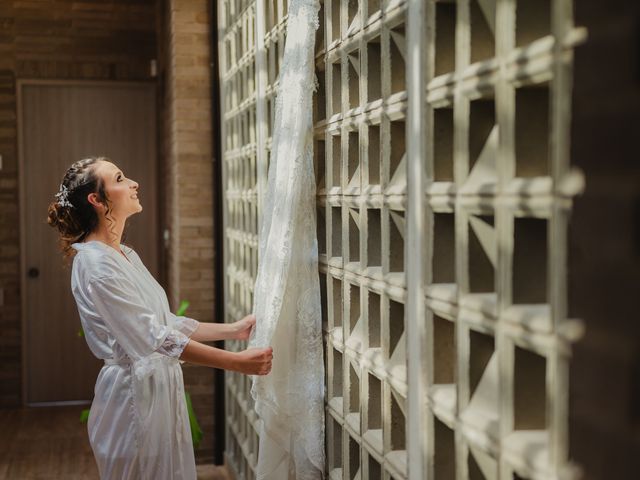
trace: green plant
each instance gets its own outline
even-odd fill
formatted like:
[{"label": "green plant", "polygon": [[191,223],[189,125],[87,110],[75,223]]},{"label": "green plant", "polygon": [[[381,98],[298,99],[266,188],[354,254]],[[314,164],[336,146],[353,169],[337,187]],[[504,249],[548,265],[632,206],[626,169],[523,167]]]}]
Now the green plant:
[{"label": "green plant", "polygon": [[[185,399],[189,420],[190,427],[194,449],[198,448],[203,436],[203,432],[200,426],[192,406],[190,395],[185,390]],[[183,316],[190,304],[187,300],[182,300],[176,314],[178,316]],[[85,409],[81,411],[80,418],[80,423],[85,423],[88,421],[90,409]],[[78,337],[83,337],[84,333],[82,327],[78,332]]]},{"label": "green plant", "polygon": [[192,441],[195,449],[197,448],[201,441],[203,436],[203,432],[198,422],[194,412],[190,396],[186,391],[185,393],[186,401],[190,427],[192,437]]},{"label": "green plant", "polygon": [[177,316],[183,316],[190,304],[190,302],[186,300],[182,300],[178,309],[176,313]]}]

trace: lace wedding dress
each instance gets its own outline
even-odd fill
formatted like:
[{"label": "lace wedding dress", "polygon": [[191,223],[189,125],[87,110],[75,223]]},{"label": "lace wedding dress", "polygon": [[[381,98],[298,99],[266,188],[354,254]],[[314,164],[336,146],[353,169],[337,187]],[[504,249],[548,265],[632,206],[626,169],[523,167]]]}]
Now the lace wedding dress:
[{"label": "lace wedding dress", "polygon": [[291,0],[289,4],[287,34],[276,102],[274,133],[260,236],[258,273],[255,288],[254,307],[258,320],[249,346],[272,346],[274,351],[273,369],[268,376],[254,377],[251,392],[255,402],[255,408],[262,421],[260,436],[257,478],[261,480],[322,479],[324,472],[324,370],[316,230],[315,181],[313,170],[312,97],[315,83],[314,68],[315,31],[318,27],[319,2],[315,0]]}]

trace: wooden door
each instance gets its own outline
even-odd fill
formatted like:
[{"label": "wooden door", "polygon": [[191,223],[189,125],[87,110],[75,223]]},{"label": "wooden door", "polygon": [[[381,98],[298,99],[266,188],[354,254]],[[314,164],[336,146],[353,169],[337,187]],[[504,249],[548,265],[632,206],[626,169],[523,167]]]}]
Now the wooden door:
[{"label": "wooden door", "polygon": [[149,269],[157,278],[158,268],[157,173],[155,92],[152,84],[22,82],[19,86],[19,110],[20,120],[19,143],[21,163],[21,217],[24,373],[25,383],[24,396],[26,404],[91,400],[96,377],[102,363],[93,356],[83,338],[78,336],[80,321],[70,287],[70,267],[64,267],[57,243],[57,232],[46,224],[47,207],[56,192],[67,168],[75,161],[89,156],[102,155],[109,157],[129,177],[138,181],[143,212],[129,218],[126,243],[133,246]]}]

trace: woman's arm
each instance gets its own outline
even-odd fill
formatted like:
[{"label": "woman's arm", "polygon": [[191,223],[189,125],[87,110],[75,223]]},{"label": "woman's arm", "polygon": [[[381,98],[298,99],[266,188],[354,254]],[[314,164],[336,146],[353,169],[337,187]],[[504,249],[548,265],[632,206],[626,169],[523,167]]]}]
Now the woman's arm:
[{"label": "woman's arm", "polygon": [[190,337],[197,342],[203,342],[221,340],[228,340],[233,339],[244,340],[248,339],[256,320],[254,315],[249,315],[234,323],[218,323],[200,322],[199,326]]},{"label": "woman's arm", "polygon": [[271,347],[263,348],[253,348],[245,350],[241,352],[232,352],[220,349],[203,344],[191,339],[182,352],[180,359],[189,363],[239,372],[240,373],[254,375],[267,375],[271,370],[273,351]]}]

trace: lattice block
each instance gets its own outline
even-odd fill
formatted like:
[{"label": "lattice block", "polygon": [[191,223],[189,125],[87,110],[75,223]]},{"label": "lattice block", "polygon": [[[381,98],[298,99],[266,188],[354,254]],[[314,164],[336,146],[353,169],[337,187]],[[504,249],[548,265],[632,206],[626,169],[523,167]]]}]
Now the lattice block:
[{"label": "lattice block", "polygon": [[377,458],[381,458],[384,452],[382,428],[383,428],[383,410],[384,406],[382,386],[383,382],[377,377],[370,373],[366,373],[363,392],[367,392],[367,396],[363,395],[362,400],[363,422],[363,430],[362,435],[363,441],[369,450],[376,453]]},{"label": "lattice block", "polygon": [[357,0],[347,0],[346,19],[346,27],[347,35],[352,34],[360,28],[362,21],[361,2]]},{"label": "lattice block", "polygon": [[382,467],[380,463],[376,459],[369,455],[367,455],[365,466],[365,470],[364,473],[363,478],[367,478],[371,480],[382,480]]},{"label": "lattice block", "polygon": [[386,467],[393,475],[405,477],[407,472],[406,441],[405,429],[406,427],[406,399],[400,396],[393,388],[389,387],[389,404],[388,419],[383,428]]},{"label": "lattice block", "polygon": [[330,229],[328,245],[331,249],[327,251],[329,257],[337,257],[341,260],[343,253],[343,246],[342,233],[343,229],[342,222],[342,208],[333,206],[328,209],[329,213],[328,225],[330,225]]},{"label": "lattice block", "polygon": [[365,171],[367,175],[363,180],[363,187],[369,187],[368,192],[375,193],[378,189],[375,187],[380,185],[381,159],[381,147],[380,124],[371,124],[364,131],[363,147],[366,152],[366,163],[367,167]]},{"label": "lattice block", "polygon": [[[405,312],[403,304],[393,300],[389,300],[389,311],[388,324],[383,330],[383,339],[382,346],[386,362],[386,368],[389,375],[389,382],[399,391],[406,395],[406,332],[404,314]],[[384,339],[388,335],[388,341]]]},{"label": "lattice block", "polygon": [[359,50],[357,49],[346,54],[344,69],[346,76],[346,80],[348,87],[347,97],[348,101],[347,107],[350,109],[357,108],[360,104],[360,82],[361,70]]},{"label": "lattice block", "polygon": [[440,284],[455,284],[455,221],[454,214],[444,213],[435,213],[433,220],[433,246],[432,269],[432,282]]},{"label": "lattice block", "polygon": [[347,238],[344,245],[348,245],[348,252],[345,252],[345,262],[350,265],[344,265],[354,269],[358,269],[360,264],[361,256],[360,250],[361,226],[362,221],[359,209],[355,208],[344,208],[343,211],[346,217],[345,221],[346,225],[345,231]]},{"label": "lattice block", "polygon": [[365,47],[366,59],[366,64],[363,59],[362,72],[367,91],[366,97],[368,102],[372,102],[381,98],[382,94],[381,86],[382,82],[381,71],[381,64],[382,60],[381,53],[381,40],[379,35],[368,40]]},{"label": "lattice block", "polygon": [[463,380],[468,396],[463,405],[460,415],[464,434],[468,441],[482,449],[492,449],[499,438],[499,391],[498,356],[496,351],[493,336],[473,330],[462,329],[461,335],[469,334],[469,359],[461,359],[460,362],[468,362],[468,375]]},{"label": "lattice block", "polygon": [[345,340],[345,346],[356,352],[363,352],[366,347],[366,340],[365,322],[362,313],[362,297],[363,293],[361,287],[355,284],[347,283],[347,287],[345,299],[345,319],[349,319],[345,326],[344,336]]},{"label": "lattice block", "polygon": [[326,49],[326,31],[324,19],[325,17],[325,4],[321,2],[319,13],[319,27],[316,32],[315,45],[315,54],[317,55],[321,52]]},{"label": "lattice block", "polygon": [[466,273],[468,274],[469,282],[468,291],[472,294],[482,294],[495,292],[495,272],[497,264],[497,243],[495,223],[495,217],[486,215],[469,215],[468,220],[468,264]]},{"label": "lattice block", "polygon": [[362,174],[361,169],[359,131],[354,129],[345,131],[344,136],[346,140],[346,152],[344,156],[344,161],[342,165],[344,174],[343,179],[343,187],[345,194],[353,195],[357,195],[361,187],[361,178]]},{"label": "lattice block", "polygon": [[377,349],[381,348],[381,295],[372,291],[366,291],[367,299],[367,310],[364,319],[366,331],[367,348],[372,349]]},{"label": "lattice block", "polygon": [[434,478],[441,480],[456,480],[456,459],[455,436],[455,432],[436,418],[434,420],[434,439],[435,445],[434,468]]},{"label": "lattice block", "polygon": [[434,76],[437,76],[455,71],[455,34],[457,7],[455,1],[441,1],[435,3],[435,61]]},{"label": "lattice block", "polygon": [[342,477],[351,480],[362,480],[360,446],[358,439],[355,438],[348,434],[346,434],[347,438],[347,445],[346,452],[348,461],[345,462],[348,468],[342,473],[346,476]]},{"label": "lattice block", "polygon": [[371,271],[372,277],[375,273],[374,272],[382,266],[382,226],[382,209],[366,209],[366,235],[363,242],[366,246],[363,258],[365,258],[364,263]]},{"label": "lattice block", "polygon": [[330,478],[342,479],[342,467],[343,463],[342,458],[342,439],[343,437],[341,425],[331,416],[327,414],[327,429],[326,427],[327,438],[331,438],[331,442],[327,443],[328,447],[327,454],[328,472]]},{"label": "lattice block", "polygon": [[546,404],[547,400],[546,387],[546,359],[535,353],[515,346],[514,373],[514,413],[513,426],[514,430],[545,430],[547,426],[547,411]]},{"label": "lattice block", "polygon": [[433,314],[433,371],[434,369],[433,383],[438,385],[447,384],[455,384],[456,377],[455,373],[456,369],[455,328],[455,323]]},{"label": "lattice block", "polygon": [[328,65],[328,71],[330,72],[332,89],[330,94],[331,102],[331,115],[334,115],[342,111],[342,65],[339,57],[336,61]]},{"label": "lattice block", "polygon": [[328,305],[328,295],[327,291],[328,287],[327,285],[328,279],[328,275],[325,273],[320,273],[319,276],[320,293],[321,299],[321,303],[323,306],[321,314],[322,314],[322,323],[323,331],[329,331],[328,312],[326,307],[324,307]]},{"label": "lattice block", "polygon": [[391,72],[390,94],[402,92],[406,90],[406,58],[406,34],[404,25],[401,25],[389,30],[390,39],[389,40],[389,56]]},{"label": "lattice block", "polygon": [[391,195],[398,194],[403,195],[406,191],[406,123],[401,120],[389,122],[389,131],[390,143],[388,153],[388,162],[386,160],[386,152],[383,153],[383,169],[385,184],[385,193]]},{"label": "lattice block", "polygon": [[453,108],[439,108],[434,110],[434,134],[433,157],[433,180],[439,182],[453,182],[454,178],[454,123]]},{"label": "lattice block", "polygon": [[482,195],[495,194],[496,184],[498,179],[496,162],[498,146],[499,132],[496,122],[495,101],[491,98],[481,98],[470,102],[468,148],[469,172],[460,190],[460,194],[471,195]]},{"label": "lattice block", "polygon": [[316,182],[316,191],[319,193],[323,193],[326,187],[326,175],[327,171],[326,162],[326,141],[323,139],[316,139],[314,145],[314,171]]},{"label": "lattice block", "polygon": [[405,217],[403,212],[389,209],[384,218],[383,231],[386,230],[388,249],[386,258],[386,262],[383,262],[383,267],[389,274],[403,273],[405,265],[404,260]]},{"label": "lattice block", "polygon": [[498,480],[498,463],[497,459],[487,452],[479,448],[473,447],[469,447],[467,460],[468,478],[471,480]]},{"label": "lattice block", "polygon": [[547,279],[548,265],[548,223],[547,219],[531,218],[515,218],[514,223],[514,235],[512,299],[512,304],[546,304],[548,300],[548,283]]},{"label": "lattice block", "polygon": [[313,104],[314,108],[313,115],[313,119],[314,123],[317,123],[326,120],[327,114],[326,80],[326,74],[323,70],[316,73],[316,78],[318,82],[318,86],[317,93],[314,97]]},{"label": "lattice block", "polygon": [[340,13],[341,9],[341,4],[342,0],[327,0],[323,3],[326,5],[330,5],[330,8],[326,6],[326,20],[327,30],[331,32],[331,43],[338,41],[341,37],[341,17]]},{"label": "lattice block", "polygon": [[524,46],[529,44],[538,39],[551,34],[551,0],[517,0],[516,5],[516,23],[515,27],[516,37],[516,46]]},{"label": "lattice block", "polygon": [[340,338],[342,338],[343,312],[343,289],[341,280],[332,276],[331,276],[328,284],[327,309],[329,320],[329,327],[332,332],[335,328],[340,331]]},{"label": "lattice block", "polygon": [[331,153],[330,161],[327,162],[327,181],[331,181],[326,187],[336,187],[340,188],[342,185],[342,149],[341,136],[338,134],[332,134],[327,138],[331,146],[330,155]]},{"label": "lattice block", "polygon": [[[383,2],[383,0],[367,0],[366,3],[367,12],[366,16],[370,20],[374,17],[379,16],[380,12]],[[361,3],[365,6],[365,1]]]},{"label": "lattice block", "polygon": [[316,217],[318,232],[317,231],[318,247],[318,251],[319,255],[326,255],[327,251],[327,243],[326,220],[326,206],[321,206],[316,209],[317,214]]},{"label": "lattice block", "polygon": [[518,88],[515,92],[515,161],[517,177],[536,177],[549,175],[550,171],[549,156],[549,124],[550,120],[549,101],[549,89],[547,85],[538,85]]},{"label": "lattice block", "polygon": [[497,0],[469,0],[469,22],[471,33],[470,43],[471,59],[471,64],[494,57],[495,52],[496,6]]},{"label": "lattice block", "polygon": [[344,360],[342,352],[334,348],[330,350],[330,354],[328,360],[330,383],[328,387],[328,401],[329,405],[337,414],[341,416],[343,415],[344,376]]}]

